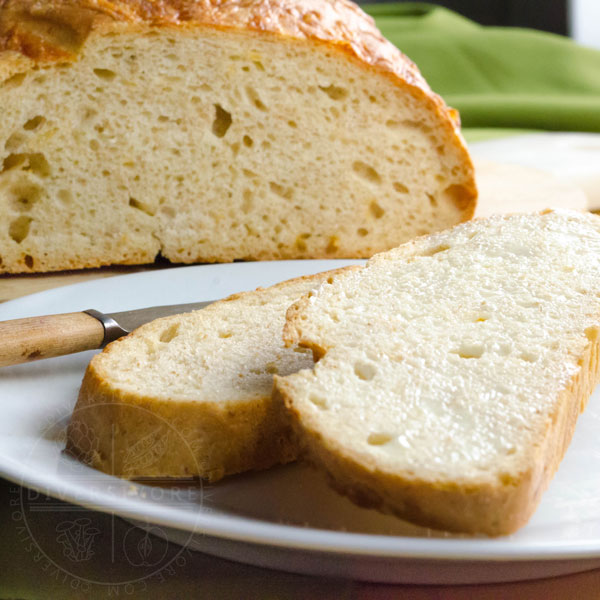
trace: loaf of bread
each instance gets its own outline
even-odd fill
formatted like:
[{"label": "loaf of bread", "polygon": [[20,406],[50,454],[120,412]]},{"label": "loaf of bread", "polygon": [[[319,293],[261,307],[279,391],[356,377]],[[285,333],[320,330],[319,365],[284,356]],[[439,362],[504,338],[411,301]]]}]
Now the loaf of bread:
[{"label": "loaf of bread", "polygon": [[328,472],[335,487],[358,504],[373,507],[423,525],[452,531],[498,535],[513,532],[528,521],[559,464],[599,374],[600,288],[600,218],[589,213],[549,212],[475,220],[445,232],[424,237],[373,258],[364,269],[340,274],[289,308],[286,329],[287,342],[311,349],[319,359],[314,369],[276,378],[276,392],[284,399],[309,458]]},{"label": "loaf of bread", "polygon": [[431,91],[415,66],[379,33],[371,19],[349,0],[102,0],[2,0],[0,10],[0,272],[14,273],[153,262],[159,254],[176,263],[254,259],[366,257],[417,236],[461,222],[473,214],[476,194],[472,165],[460,133],[458,115]]},{"label": "loaf of bread", "polygon": [[92,466],[110,474],[126,478],[157,477],[174,478],[199,476],[214,481],[226,475],[287,462],[296,458],[296,448],[282,407],[271,400],[273,373],[287,374],[312,365],[310,351],[285,348],[281,337],[286,310],[295,300],[332,275],[321,274],[289,281],[270,288],[236,295],[195,312],[159,319],[141,327],[128,336],[113,343],[93,358],[86,372],[68,430],[67,450]]}]

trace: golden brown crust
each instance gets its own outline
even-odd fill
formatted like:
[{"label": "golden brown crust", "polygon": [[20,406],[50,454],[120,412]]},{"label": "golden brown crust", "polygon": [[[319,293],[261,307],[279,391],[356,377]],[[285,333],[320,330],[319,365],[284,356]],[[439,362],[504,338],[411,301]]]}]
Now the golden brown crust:
[{"label": "golden brown crust", "polygon": [[134,27],[182,27],[206,26],[218,29],[234,29],[272,34],[292,39],[320,41],[354,56],[365,64],[393,74],[402,83],[432,99],[443,116],[458,132],[460,128],[460,119],[457,111],[447,107],[441,98],[433,93],[415,65],[392,44],[381,35],[372,18],[367,15],[355,4],[347,0],[79,0],[0,0],[0,51],[14,51],[39,63],[75,59],[78,50],[92,31],[105,31],[128,25]]},{"label": "golden brown crust", "polygon": [[[119,24],[144,25],[151,27],[182,27],[199,25],[271,33],[295,39],[311,39],[329,42],[344,47],[366,63],[386,69],[407,82],[429,91],[428,86],[413,63],[399,52],[397,48],[381,36],[372,19],[353,3],[347,0],[271,0],[267,1],[241,0],[0,0],[0,50],[13,50],[39,61],[53,61],[75,55],[78,48],[93,29],[108,29]],[[456,111],[451,111],[450,118],[457,119]]]},{"label": "golden brown crust", "polygon": [[105,373],[98,371],[93,360],[86,372],[68,430],[66,450],[84,462],[108,474],[130,479],[143,477],[154,478],[182,478],[199,477],[214,481],[228,475],[246,471],[264,469],[278,463],[286,463],[296,458],[296,448],[284,414],[276,410],[270,397],[256,398],[244,403],[192,402],[172,402],[126,392],[110,385]]}]

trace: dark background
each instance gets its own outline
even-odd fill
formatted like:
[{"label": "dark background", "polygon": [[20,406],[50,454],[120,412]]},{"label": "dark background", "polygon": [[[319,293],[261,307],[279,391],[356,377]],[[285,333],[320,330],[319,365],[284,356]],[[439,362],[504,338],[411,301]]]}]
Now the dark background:
[{"label": "dark background", "polygon": [[[430,3],[444,6],[461,14],[481,24],[486,25],[527,27],[565,35],[568,33],[567,8],[567,0],[430,0]],[[367,4],[366,0],[359,0],[359,4]],[[383,0],[368,0],[368,2],[380,2]]]}]

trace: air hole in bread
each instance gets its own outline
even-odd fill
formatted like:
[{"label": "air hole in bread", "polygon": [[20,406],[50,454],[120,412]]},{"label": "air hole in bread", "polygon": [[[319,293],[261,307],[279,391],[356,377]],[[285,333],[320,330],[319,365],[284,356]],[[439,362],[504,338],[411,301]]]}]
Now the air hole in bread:
[{"label": "air hole in bread", "polygon": [[253,143],[253,139],[249,136],[244,134],[243,139],[243,144],[247,147],[252,147],[254,142]]},{"label": "air hole in bread", "polygon": [[[442,193],[460,210],[466,209],[471,203],[472,193],[468,188],[463,185],[458,184],[454,184],[447,187]],[[456,167],[452,169],[452,174],[456,176],[458,173],[454,173]]]},{"label": "air hole in bread", "polygon": [[40,153],[11,153],[4,159],[2,172],[19,167],[25,171],[29,171],[38,176],[43,178],[49,176],[51,172],[50,166],[44,154]]},{"label": "air hole in bread", "polygon": [[437,207],[438,204],[436,199],[432,194],[428,193],[426,193],[426,195],[429,200],[431,206],[433,207]]},{"label": "air hole in bread", "polygon": [[292,188],[286,188],[280,184],[272,181],[268,183],[271,191],[271,192],[283,198],[288,200],[292,198],[293,192]]},{"label": "air hole in bread", "polygon": [[424,250],[421,254],[421,256],[425,257],[429,257],[440,253],[449,250],[450,246],[443,244],[426,250]]},{"label": "air hole in bread", "polygon": [[266,106],[262,101],[254,88],[250,86],[246,86],[246,93],[252,104],[258,109],[264,112],[268,110]]},{"label": "air hole in bread", "polygon": [[255,60],[254,62],[253,60],[253,65],[260,71],[265,71],[265,68],[261,61]]},{"label": "air hole in bread", "polygon": [[540,302],[535,300],[525,300],[523,301],[518,301],[517,304],[518,305],[524,308],[537,308],[541,306]]},{"label": "air hole in bread", "polygon": [[17,218],[10,223],[9,228],[9,235],[15,242],[19,244],[28,236],[31,222],[32,221],[31,217],[23,215]]},{"label": "air hole in bread", "polygon": [[108,81],[112,81],[116,76],[115,72],[109,69],[99,68],[95,68],[93,71],[95,75],[101,79]]},{"label": "air hole in bread", "polygon": [[66,204],[68,204],[72,202],[73,198],[72,192],[70,190],[64,189],[60,189],[57,194],[59,200]]},{"label": "air hole in bread", "polygon": [[429,125],[426,124],[422,121],[418,121],[410,119],[402,119],[402,126],[414,129],[419,130],[426,134],[431,133],[432,129]]},{"label": "air hole in bread", "polygon": [[161,334],[159,338],[161,342],[168,343],[172,341],[179,333],[179,323],[175,323],[164,330]]},{"label": "air hole in bread", "polygon": [[365,180],[373,184],[381,185],[381,178],[378,172],[371,166],[361,161],[355,161],[352,166],[353,171],[360,177]]},{"label": "air hole in bread", "polygon": [[96,109],[90,107],[86,107],[83,113],[82,119],[82,123],[86,123],[91,121],[96,117],[98,113]]},{"label": "air hole in bread", "polygon": [[287,123],[289,127],[293,128],[297,128],[298,127],[296,122],[292,120],[289,120]]},{"label": "air hole in bread", "polygon": [[18,73],[8,78],[4,83],[3,86],[7,88],[15,88],[20,86],[23,82],[25,78],[25,73]]},{"label": "air hole in bread", "polygon": [[393,435],[386,433],[379,432],[375,433],[375,432],[368,435],[367,442],[370,445],[378,446],[387,444],[394,439]]},{"label": "air hole in bread", "polygon": [[275,362],[270,362],[265,365],[265,369],[266,373],[271,374],[278,374],[279,371],[277,366]]},{"label": "air hole in bread", "polygon": [[458,354],[461,358],[468,359],[477,359],[481,357],[484,352],[484,348],[483,344],[475,343],[463,342],[458,349],[452,352]]},{"label": "air hole in bread", "polygon": [[20,166],[25,162],[25,154],[21,154],[11,153],[4,159],[1,173]]},{"label": "air hole in bread", "polygon": [[525,361],[528,362],[534,363],[538,360],[539,356],[536,352],[530,351],[525,351],[521,353],[520,358]]},{"label": "air hole in bread", "polygon": [[588,340],[592,342],[596,341],[598,339],[599,335],[599,328],[594,326],[592,326],[585,329],[585,334]]},{"label": "air hole in bread", "polygon": [[215,104],[215,116],[214,120],[212,124],[212,132],[215,136],[219,138],[223,138],[226,134],[228,130],[232,123],[232,117],[230,113],[224,109],[222,107],[220,104]]},{"label": "air hole in bread", "polygon": [[348,95],[348,90],[342,87],[332,84],[328,85],[330,86],[318,86],[320,90],[324,92],[331,99],[335,101],[345,99]]},{"label": "air hole in bread", "polygon": [[230,331],[223,331],[219,332],[219,338],[225,339],[229,338],[233,336],[233,333]]},{"label": "air hole in bread", "polygon": [[25,182],[17,184],[11,188],[11,192],[14,197],[13,208],[21,212],[29,210],[34,204],[40,200],[42,192],[41,188],[33,183],[29,183],[25,181]]},{"label": "air hole in bread", "polygon": [[295,347],[294,349],[293,347],[293,352],[301,354],[306,355],[311,353],[311,350],[307,348],[299,347]]},{"label": "air hole in bread", "polygon": [[304,233],[297,236],[295,243],[295,245],[299,251],[303,252],[307,250],[307,246],[305,240],[309,239],[312,235],[309,233]]},{"label": "air hole in bread", "polygon": [[332,254],[338,251],[339,249],[339,237],[336,235],[334,235],[329,238],[328,244],[326,248],[326,253],[328,254]]},{"label": "air hole in bread", "polygon": [[31,131],[35,130],[39,127],[44,123],[46,119],[43,116],[39,115],[27,120],[23,126],[23,129],[27,131]]},{"label": "air hole in bread", "polygon": [[50,165],[48,161],[43,153],[32,153],[26,155],[28,163],[28,168],[31,172],[40,177],[47,177],[51,174],[51,170]]},{"label": "air hole in bread", "polygon": [[26,265],[29,269],[33,269],[34,265],[34,260],[32,256],[30,255],[25,255],[24,260],[24,261]]},{"label": "air hole in bread", "polygon": [[129,197],[129,206],[133,208],[141,211],[145,213],[150,216],[154,216],[155,212],[148,206],[136,199],[137,198]]},{"label": "air hole in bread", "polygon": [[383,217],[385,213],[385,211],[376,201],[372,201],[370,204],[369,209],[372,215],[377,219],[379,219]]},{"label": "air hole in bread", "polygon": [[364,228],[360,228],[357,230],[357,234],[362,237],[366,237],[368,234],[368,230]]},{"label": "air hole in bread", "polygon": [[510,474],[505,472],[501,472],[498,477],[502,485],[507,486],[511,486],[516,485],[517,482],[515,481],[514,477]]},{"label": "air hole in bread", "polygon": [[403,183],[397,182],[393,182],[393,186],[396,192],[404,194],[408,194],[409,192],[409,188],[405,185]]},{"label": "air hole in bread", "polygon": [[98,141],[99,140],[93,139],[89,142],[90,149],[94,151],[98,151],[100,149],[100,145]]},{"label": "air hole in bread", "polygon": [[354,372],[356,376],[360,379],[366,381],[370,381],[376,376],[377,372],[376,366],[371,363],[363,362],[358,362],[354,364]]},{"label": "air hole in bread", "polygon": [[328,407],[327,400],[321,396],[318,395],[313,393],[309,395],[309,399],[311,403],[318,407],[319,409],[326,410]]},{"label": "air hole in bread", "polygon": [[21,146],[27,140],[24,134],[20,132],[15,132],[8,137],[5,143],[5,149],[9,151],[15,150]]}]

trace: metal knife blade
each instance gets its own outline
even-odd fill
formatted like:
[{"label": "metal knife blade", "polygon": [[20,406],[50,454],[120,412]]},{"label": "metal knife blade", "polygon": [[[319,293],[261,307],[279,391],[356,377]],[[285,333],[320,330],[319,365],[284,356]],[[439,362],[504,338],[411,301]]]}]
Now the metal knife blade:
[{"label": "metal knife blade", "polygon": [[199,302],[186,304],[157,306],[107,314],[91,309],[83,311],[101,322],[104,328],[104,337],[101,348],[113,341],[128,334],[135,329],[144,324],[159,318],[193,311],[201,309],[212,303],[214,301],[203,301]]}]

